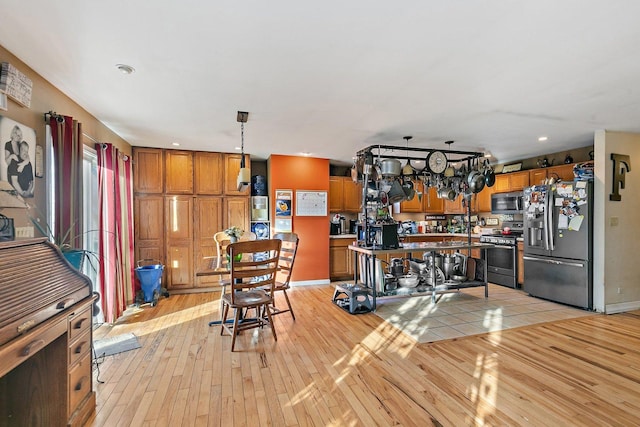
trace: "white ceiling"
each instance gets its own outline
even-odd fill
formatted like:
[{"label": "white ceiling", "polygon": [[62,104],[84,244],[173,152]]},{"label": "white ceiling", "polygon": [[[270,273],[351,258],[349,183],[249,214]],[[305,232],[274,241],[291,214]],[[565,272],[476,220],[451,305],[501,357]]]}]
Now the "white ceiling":
[{"label": "white ceiling", "polygon": [[[445,148],[444,141],[455,139],[454,150],[491,151],[499,163],[593,144],[593,131],[599,129],[640,132],[640,33],[638,1],[550,0],[529,1],[410,0],[399,2],[368,0],[335,1],[263,0],[228,1],[184,0],[113,0],[100,2],[81,0],[0,0],[0,43],[132,145],[171,148],[176,141],[185,149],[229,152],[240,145],[240,124],[235,121],[238,109],[251,112],[245,128],[245,151],[262,160],[273,154],[298,155],[305,150],[315,156],[348,163],[357,150],[372,144],[405,144],[402,136],[413,135],[412,147]],[[114,66],[122,62],[137,69],[133,75],[122,75]],[[540,135],[548,135],[548,142],[538,143]]]}]

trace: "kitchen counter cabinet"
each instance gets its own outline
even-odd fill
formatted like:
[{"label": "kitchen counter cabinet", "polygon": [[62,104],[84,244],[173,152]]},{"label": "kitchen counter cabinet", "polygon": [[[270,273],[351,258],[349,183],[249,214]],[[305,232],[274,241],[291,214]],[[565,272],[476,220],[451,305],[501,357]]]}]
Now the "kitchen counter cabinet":
[{"label": "kitchen counter cabinet", "polygon": [[330,280],[343,280],[348,279],[353,276],[353,253],[347,247],[354,242],[354,238],[332,238],[329,243],[329,254],[330,276]]},{"label": "kitchen counter cabinet", "polygon": [[523,260],[524,252],[524,244],[521,240],[517,244],[517,282],[523,289],[524,285],[524,258]]}]

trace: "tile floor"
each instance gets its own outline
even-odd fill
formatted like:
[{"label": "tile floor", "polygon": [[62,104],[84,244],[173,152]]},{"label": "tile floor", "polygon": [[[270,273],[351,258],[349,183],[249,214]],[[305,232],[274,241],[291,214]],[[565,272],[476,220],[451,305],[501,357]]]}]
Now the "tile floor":
[{"label": "tile floor", "polygon": [[430,296],[414,297],[400,297],[378,300],[376,314],[420,343],[449,339],[552,321],[593,315],[597,313],[568,306],[528,296],[525,292],[497,285],[489,284],[489,298],[484,299],[484,288],[468,288],[455,292],[439,294],[437,303],[433,304]]}]

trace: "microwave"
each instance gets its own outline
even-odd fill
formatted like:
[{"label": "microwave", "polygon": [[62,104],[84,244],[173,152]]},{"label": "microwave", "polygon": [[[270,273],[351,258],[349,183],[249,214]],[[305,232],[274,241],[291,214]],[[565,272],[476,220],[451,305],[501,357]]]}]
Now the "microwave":
[{"label": "microwave", "polygon": [[508,193],[495,193],[491,195],[491,214],[522,214],[524,209],[523,196],[523,192],[510,192]]}]

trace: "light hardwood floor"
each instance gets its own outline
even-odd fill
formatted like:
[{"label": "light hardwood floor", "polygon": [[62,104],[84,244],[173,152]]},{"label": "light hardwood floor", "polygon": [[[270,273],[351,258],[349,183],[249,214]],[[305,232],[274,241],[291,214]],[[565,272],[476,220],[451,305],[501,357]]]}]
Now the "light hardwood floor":
[{"label": "light hardwood floor", "polygon": [[218,293],[174,295],[154,307],[144,306],[112,326],[97,328],[95,338],[132,332],[138,336],[143,348],[107,357],[99,366],[102,384],[96,383],[97,410],[91,426],[350,426],[371,425],[420,426],[431,425],[458,426],[492,425],[567,426],[640,425],[640,312],[590,316],[431,343],[418,344],[373,314],[351,315],[331,303],[332,286],[293,288],[289,294],[298,319],[294,322],[287,313],[276,317],[277,343],[268,330],[246,331],[239,337],[234,354],[230,352],[231,337],[220,335],[220,326],[208,327],[208,321],[218,319]]}]

